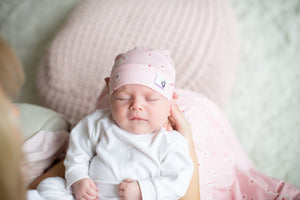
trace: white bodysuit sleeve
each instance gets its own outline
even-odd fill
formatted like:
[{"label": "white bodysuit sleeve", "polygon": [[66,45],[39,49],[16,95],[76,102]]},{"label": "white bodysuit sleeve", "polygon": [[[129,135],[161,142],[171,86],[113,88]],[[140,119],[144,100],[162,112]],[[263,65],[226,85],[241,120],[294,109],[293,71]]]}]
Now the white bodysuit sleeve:
[{"label": "white bodysuit sleeve", "polygon": [[70,138],[69,145],[64,163],[65,167],[65,171],[66,185],[68,189],[74,182],[84,178],[89,178],[89,164],[91,160],[95,153],[95,140],[97,140],[94,132],[97,120],[94,113],[92,116],[89,116],[80,121],[71,132]]},{"label": "white bodysuit sleeve", "polygon": [[171,143],[165,148],[162,156],[161,157],[161,169],[160,176],[142,180],[138,180],[140,186],[143,199],[144,200],[162,199],[166,200],[173,199],[171,200],[178,199],[183,196],[184,196],[190,183],[193,171],[193,164],[189,152],[189,148],[186,139],[181,139],[175,141]]}]

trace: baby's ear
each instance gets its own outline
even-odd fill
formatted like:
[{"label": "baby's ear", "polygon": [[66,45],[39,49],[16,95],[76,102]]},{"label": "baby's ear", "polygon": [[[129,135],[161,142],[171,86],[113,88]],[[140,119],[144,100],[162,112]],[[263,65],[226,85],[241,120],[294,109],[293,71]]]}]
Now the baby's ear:
[{"label": "baby's ear", "polygon": [[103,80],[105,80],[107,89],[109,90],[109,82],[110,78],[108,77],[107,77]]}]

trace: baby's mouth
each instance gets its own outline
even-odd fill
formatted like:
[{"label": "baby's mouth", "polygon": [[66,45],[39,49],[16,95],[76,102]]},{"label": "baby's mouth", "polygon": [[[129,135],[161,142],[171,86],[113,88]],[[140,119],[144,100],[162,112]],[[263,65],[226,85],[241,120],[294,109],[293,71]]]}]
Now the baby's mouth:
[{"label": "baby's mouth", "polygon": [[147,121],[146,120],[140,117],[136,116],[132,117],[129,119],[131,120],[143,121]]}]

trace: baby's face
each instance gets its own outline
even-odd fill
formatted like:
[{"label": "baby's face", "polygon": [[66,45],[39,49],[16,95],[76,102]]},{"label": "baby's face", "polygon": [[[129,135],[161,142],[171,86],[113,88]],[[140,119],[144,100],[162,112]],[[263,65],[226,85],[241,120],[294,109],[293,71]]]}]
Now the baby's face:
[{"label": "baby's face", "polygon": [[159,129],[167,120],[169,113],[170,113],[171,103],[170,101],[157,92],[145,86],[134,84],[129,84],[131,85],[126,85],[119,88],[111,95],[110,100],[110,104],[112,115],[115,121],[120,127],[129,132],[136,134],[145,134],[153,132]]}]

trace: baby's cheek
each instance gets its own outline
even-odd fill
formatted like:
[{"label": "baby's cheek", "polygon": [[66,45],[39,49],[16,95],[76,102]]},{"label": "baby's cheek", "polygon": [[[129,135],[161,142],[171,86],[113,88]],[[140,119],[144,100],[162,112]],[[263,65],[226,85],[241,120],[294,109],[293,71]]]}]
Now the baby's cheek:
[{"label": "baby's cheek", "polygon": [[167,122],[169,114],[168,112],[163,113],[161,112],[156,120],[157,120],[157,125],[158,123],[160,127],[161,126],[165,124]]}]

